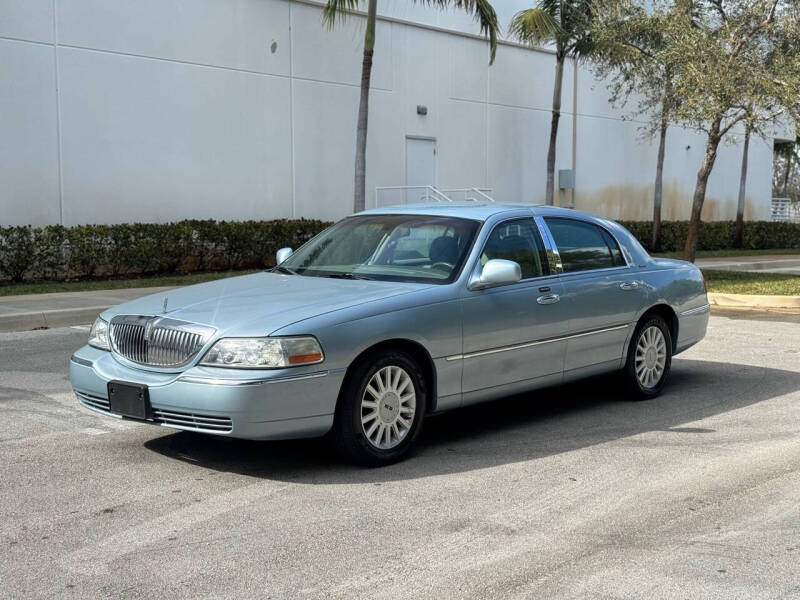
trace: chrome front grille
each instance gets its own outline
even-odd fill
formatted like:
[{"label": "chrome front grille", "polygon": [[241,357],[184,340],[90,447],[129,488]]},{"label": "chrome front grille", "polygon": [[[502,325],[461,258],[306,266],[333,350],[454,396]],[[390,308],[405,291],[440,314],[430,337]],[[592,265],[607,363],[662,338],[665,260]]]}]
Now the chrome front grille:
[{"label": "chrome front grille", "polygon": [[[173,428],[210,433],[228,433],[232,431],[232,421],[230,417],[198,414],[157,408],[153,408],[153,423]],[[80,404],[89,409],[111,415],[109,402],[106,398],[81,392],[76,392]]]},{"label": "chrome front grille", "polygon": [[93,395],[81,392],[76,392],[79,402],[84,406],[91,409],[106,412],[110,412],[110,404],[108,399]]},{"label": "chrome front grille", "polygon": [[180,412],[170,410],[154,409],[154,421],[170,427],[199,431],[224,433],[225,432],[230,432],[232,428],[231,418]]},{"label": "chrome front grille", "polygon": [[138,364],[160,367],[178,367],[193,360],[214,332],[215,328],[169,318],[137,315],[120,315],[111,320],[110,334],[113,350],[125,358]]}]

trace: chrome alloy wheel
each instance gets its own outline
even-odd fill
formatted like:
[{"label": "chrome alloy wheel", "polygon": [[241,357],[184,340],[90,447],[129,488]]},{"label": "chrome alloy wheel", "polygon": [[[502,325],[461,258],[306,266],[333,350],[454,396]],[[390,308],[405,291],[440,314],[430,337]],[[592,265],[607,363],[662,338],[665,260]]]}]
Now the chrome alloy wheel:
[{"label": "chrome alloy wheel", "polygon": [[635,358],[635,366],[637,378],[642,387],[647,389],[656,387],[664,374],[667,357],[667,351],[665,338],[660,328],[655,326],[650,326],[643,330],[638,340]]},{"label": "chrome alloy wheel", "polygon": [[372,446],[382,450],[392,449],[401,443],[412,427],[416,410],[416,395],[413,381],[407,372],[400,367],[389,365],[377,371],[372,377],[366,387],[361,402],[361,424],[365,436]]}]

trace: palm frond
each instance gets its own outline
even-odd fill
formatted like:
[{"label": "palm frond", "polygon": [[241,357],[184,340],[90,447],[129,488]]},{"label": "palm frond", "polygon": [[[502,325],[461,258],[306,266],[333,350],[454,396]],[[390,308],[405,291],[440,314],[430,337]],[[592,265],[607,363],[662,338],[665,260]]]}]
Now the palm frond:
[{"label": "palm frond", "polygon": [[446,8],[451,7],[463,10],[472,15],[474,19],[479,25],[481,33],[489,38],[490,48],[490,64],[494,62],[496,53],[497,41],[500,31],[500,27],[496,13],[489,0],[414,0],[424,5],[435,6],[441,8]]},{"label": "palm frond", "polygon": [[568,54],[581,61],[585,60],[604,49],[602,45],[597,43],[591,35],[586,35],[577,39],[570,45]]},{"label": "palm frond", "polygon": [[326,4],[323,8],[323,22],[330,30],[334,27],[337,21],[343,21],[347,15],[357,10],[359,4],[359,0],[327,0]]},{"label": "palm frond", "polygon": [[537,45],[544,42],[553,41],[560,37],[564,32],[555,15],[541,7],[537,7],[518,12],[512,20],[509,26],[509,33],[512,37],[525,44],[532,45]]}]

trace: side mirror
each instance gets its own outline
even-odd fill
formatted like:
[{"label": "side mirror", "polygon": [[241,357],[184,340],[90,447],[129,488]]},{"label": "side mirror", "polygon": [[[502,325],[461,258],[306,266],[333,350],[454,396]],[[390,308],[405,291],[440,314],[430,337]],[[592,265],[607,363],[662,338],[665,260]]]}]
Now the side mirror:
[{"label": "side mirror", "polygon": [[475,274],[471,279],[468,286],[470,290],[476,290],[516,283],[521,280],[521,268],[517,262],[501,259],[491,259],[483,267],[480,272]]},{"label": "side mirror", "polygon": [[276,264],[279,265],[291,256],[293,252],[292,248],[285,247],[278,250],[276,254]]}]

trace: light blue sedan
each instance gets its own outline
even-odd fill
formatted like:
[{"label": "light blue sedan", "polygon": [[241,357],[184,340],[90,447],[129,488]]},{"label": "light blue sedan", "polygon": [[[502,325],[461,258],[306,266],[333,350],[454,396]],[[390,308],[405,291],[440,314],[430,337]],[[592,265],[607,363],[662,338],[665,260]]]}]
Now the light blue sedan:
[{"label": "light blue sedan", "polygon": [[186,430],[247,439],[280,439],[331,435],[345,456],[361,464],[382,465],[401,459],[411,451],[428,414],[607,372],[619,371],[628,393],[639,399],[657,396],[665,384],[673,356],[704,338],[710,313],[703,277],[694,264],[651,257],[628,231],[615,222],[570,210],[542,206],[444,203],[370,210],[342,220],[294,251],[282,249],[272,271],[201,284],[148,296],[104,311],[92,326],[88,343],[71,357],[70,378],[80,404],[102,414]]}]

